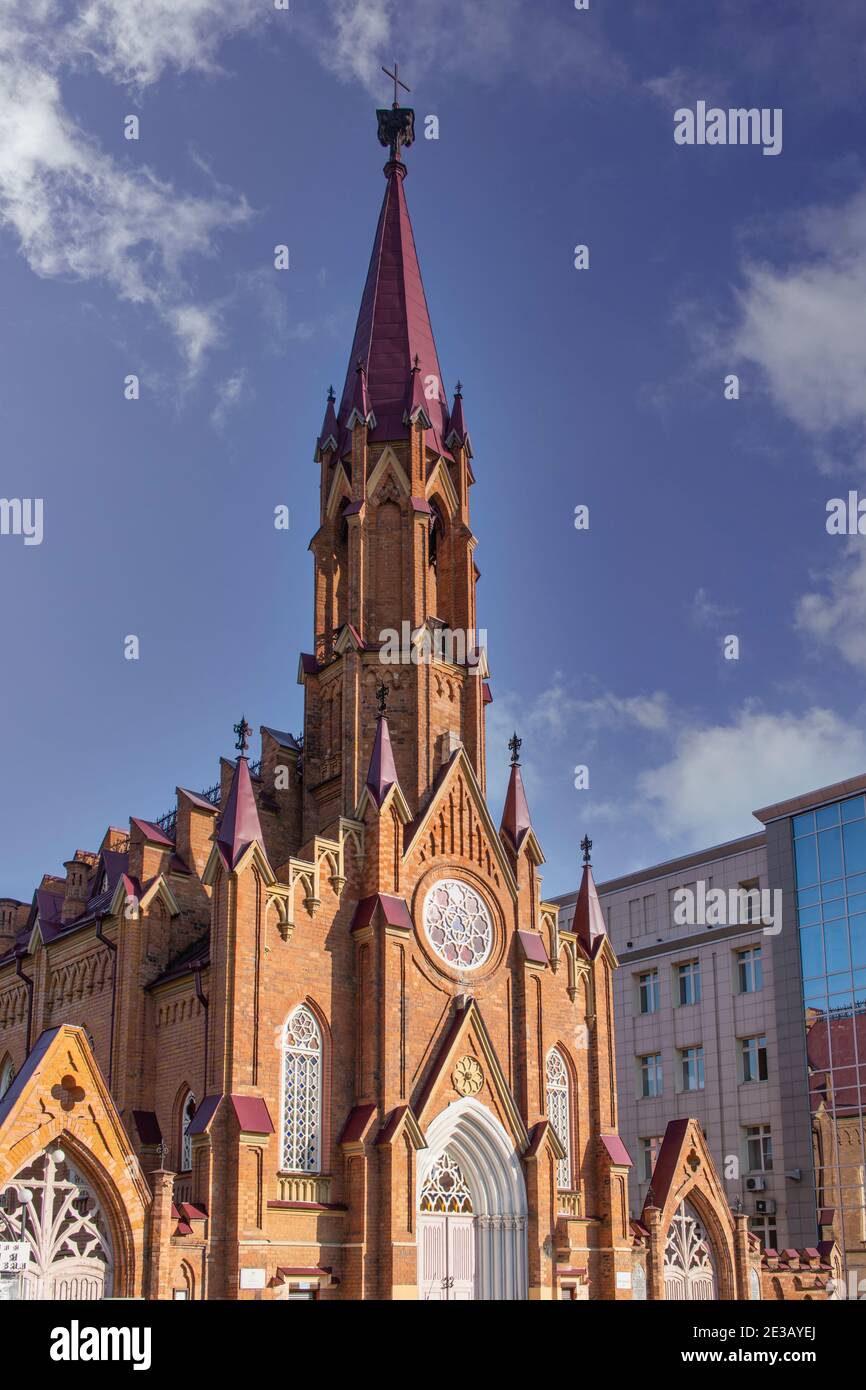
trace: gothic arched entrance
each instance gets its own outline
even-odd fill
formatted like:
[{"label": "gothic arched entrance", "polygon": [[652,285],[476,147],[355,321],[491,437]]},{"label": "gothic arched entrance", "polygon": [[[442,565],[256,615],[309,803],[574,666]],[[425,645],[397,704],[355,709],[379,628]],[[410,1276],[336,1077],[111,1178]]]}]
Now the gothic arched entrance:
[{"label": "gothic arched entrance", "polygon": [[0,1193],[0,1240],[23,1246],[25,1255],[21,1265],[20,1288],[12,1294],[30,1300],[100,1299],[113,1293],[114,1255],[109,1227],[93,1187],[61,1146],[55,1144],[19,1171]]},{"label": "gothic arched entrance", "polygon": [[448,1106],[427,1128],[428,1147],[418,1154],[418,1297],[423,1300],[513,1300],[527,1297],[527,1202],[522,1168],[513,1144],[499,1122],[483,1105],[469,1097]]},{"label": "gothic arched entrance", "polygon": [[687,1201],[683,1201],[675,1211],[666,1239],[664,1259],[665,1300],[713,1300],[717,1298],[717,1280],[711,1246],[703,1226],[694,1209]]}]

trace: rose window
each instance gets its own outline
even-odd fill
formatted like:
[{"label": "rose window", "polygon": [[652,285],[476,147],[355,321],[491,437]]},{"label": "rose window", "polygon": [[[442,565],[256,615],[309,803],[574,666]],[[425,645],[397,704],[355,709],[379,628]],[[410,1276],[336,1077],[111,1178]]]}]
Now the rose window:
[{"label": "rose window", "polygon": [[478,893],[458,880],[440,880],[428,893],[424,905],[423,919],[427,937],[437,955],[455,970],[475,969],[489,957],[493,943],[493,927],[487,907]]}]

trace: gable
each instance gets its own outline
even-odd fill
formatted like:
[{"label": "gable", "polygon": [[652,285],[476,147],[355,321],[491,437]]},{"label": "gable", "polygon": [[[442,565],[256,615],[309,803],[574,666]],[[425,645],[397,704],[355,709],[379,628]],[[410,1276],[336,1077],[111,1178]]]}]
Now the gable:
[{"label": "gable", "polygon": [[512,1137],[516,1148],[522,1152],[529,1144],[529,1136],[476,1001],[471,998],[468,1003],[458,1008],[445,1030],[433,1062],[420,1087],[413,1109],[422,1130],[446,1106],[460,1099],[471,1098],[489,1109]]},{"label": "gable", "polygon": [[414,854],[420,869],[441,860],[461,860],[472,864],[495,890],[505,889],[516,901],[517,885],[512,868],[493,821],[473,768],[462,746],[456,752],[436,783],[430,802],[422,815],[406,828],[404,840],[404,863]]},{"label": "gable", "polygon": [[16,1174],[55,1141],[73,1141],[113,1185],[129,1215],[142,1214],[150,1202],[150,1194],[133,1149],[82,1028],[65,1025],[42,1033],[0,1105],[0,1189],[14,1178]]}]

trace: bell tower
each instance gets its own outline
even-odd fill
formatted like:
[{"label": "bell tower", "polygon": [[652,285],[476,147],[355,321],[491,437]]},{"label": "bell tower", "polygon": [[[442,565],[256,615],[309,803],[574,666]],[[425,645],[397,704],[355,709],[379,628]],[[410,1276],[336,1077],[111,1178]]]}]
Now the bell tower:
[{"label": "bell tower", "polygon": [[469,520],[469,489],[474,481],[471,440],[465,424],[462,385],[448,406],[404,189],[407,170],[402,153],[414,142],[414,111],[399,105],[398,87],[405,87],[394,70],[394,105],[378,112],[378,139],[390,151],[384,170],[386,185],[342,394],[330,389],[314,458],[320,470],[320,525],[311,542],[315,570],[314,651],[302,657],[298,680],[305,686],[304,837],[322,831],[340,815],[352,815],[362,789],[376,728],[376,686],[386,676],[389,687],[389,722],[398,777],[414,815],[422,810],[439,770],[462,743],[485,786],[484,720],[486,661],[477,630],[475,543]]}]

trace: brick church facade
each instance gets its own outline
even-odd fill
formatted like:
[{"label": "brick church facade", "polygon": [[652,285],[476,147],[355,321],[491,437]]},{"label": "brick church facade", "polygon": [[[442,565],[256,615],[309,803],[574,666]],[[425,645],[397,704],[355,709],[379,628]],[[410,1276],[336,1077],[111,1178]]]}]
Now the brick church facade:
[{"label": "brick church facade", "polygon": [[[542,890],[543,853],[531,825],[515,737],[505,809],[498,818],[486,801],[485,707],[491,698],[484,653],[477,649],[475,538],[469,522],[474,455],[460,390],[447,402],[403,189],[413,113],[397,107],[379,114],[387,183],[342,396],[330,393],[315,455],[320,477],[320,526],[314,537],[314,643],[298,664],[305,705],[302,737],[262,726],[260,761],[249,764],[247,723],[239,722],[237,754],[208,793],[178,789],[176,810],[156,823],[133,817],[127,830],[108,829],[99,850],[74,852],[62,877],[46,874],[29,904],[0,898],[0,1241],[21,1246],[20,1288],[27,1297],[422,1299],[663,1298],[675,1223],[688,1219],[707,1258],[682,1275],[699,1297],[758,1297],[765,1274],[755,1241],[728,1209],[699,1130],[671,1131],[655,1201],[636,1222],[628,1215],[628,1155],[618,1135],[612,973],[616,967],[587,856],[573,929],[564,932]],[[807,1258],[809,1296],[821,1296],[834,1256],[828,1248]],[[64,1247],[38,1243],[33,1231],[63,1211]],[[385,656],[383,633],[408,634],[408,649]]]}]

